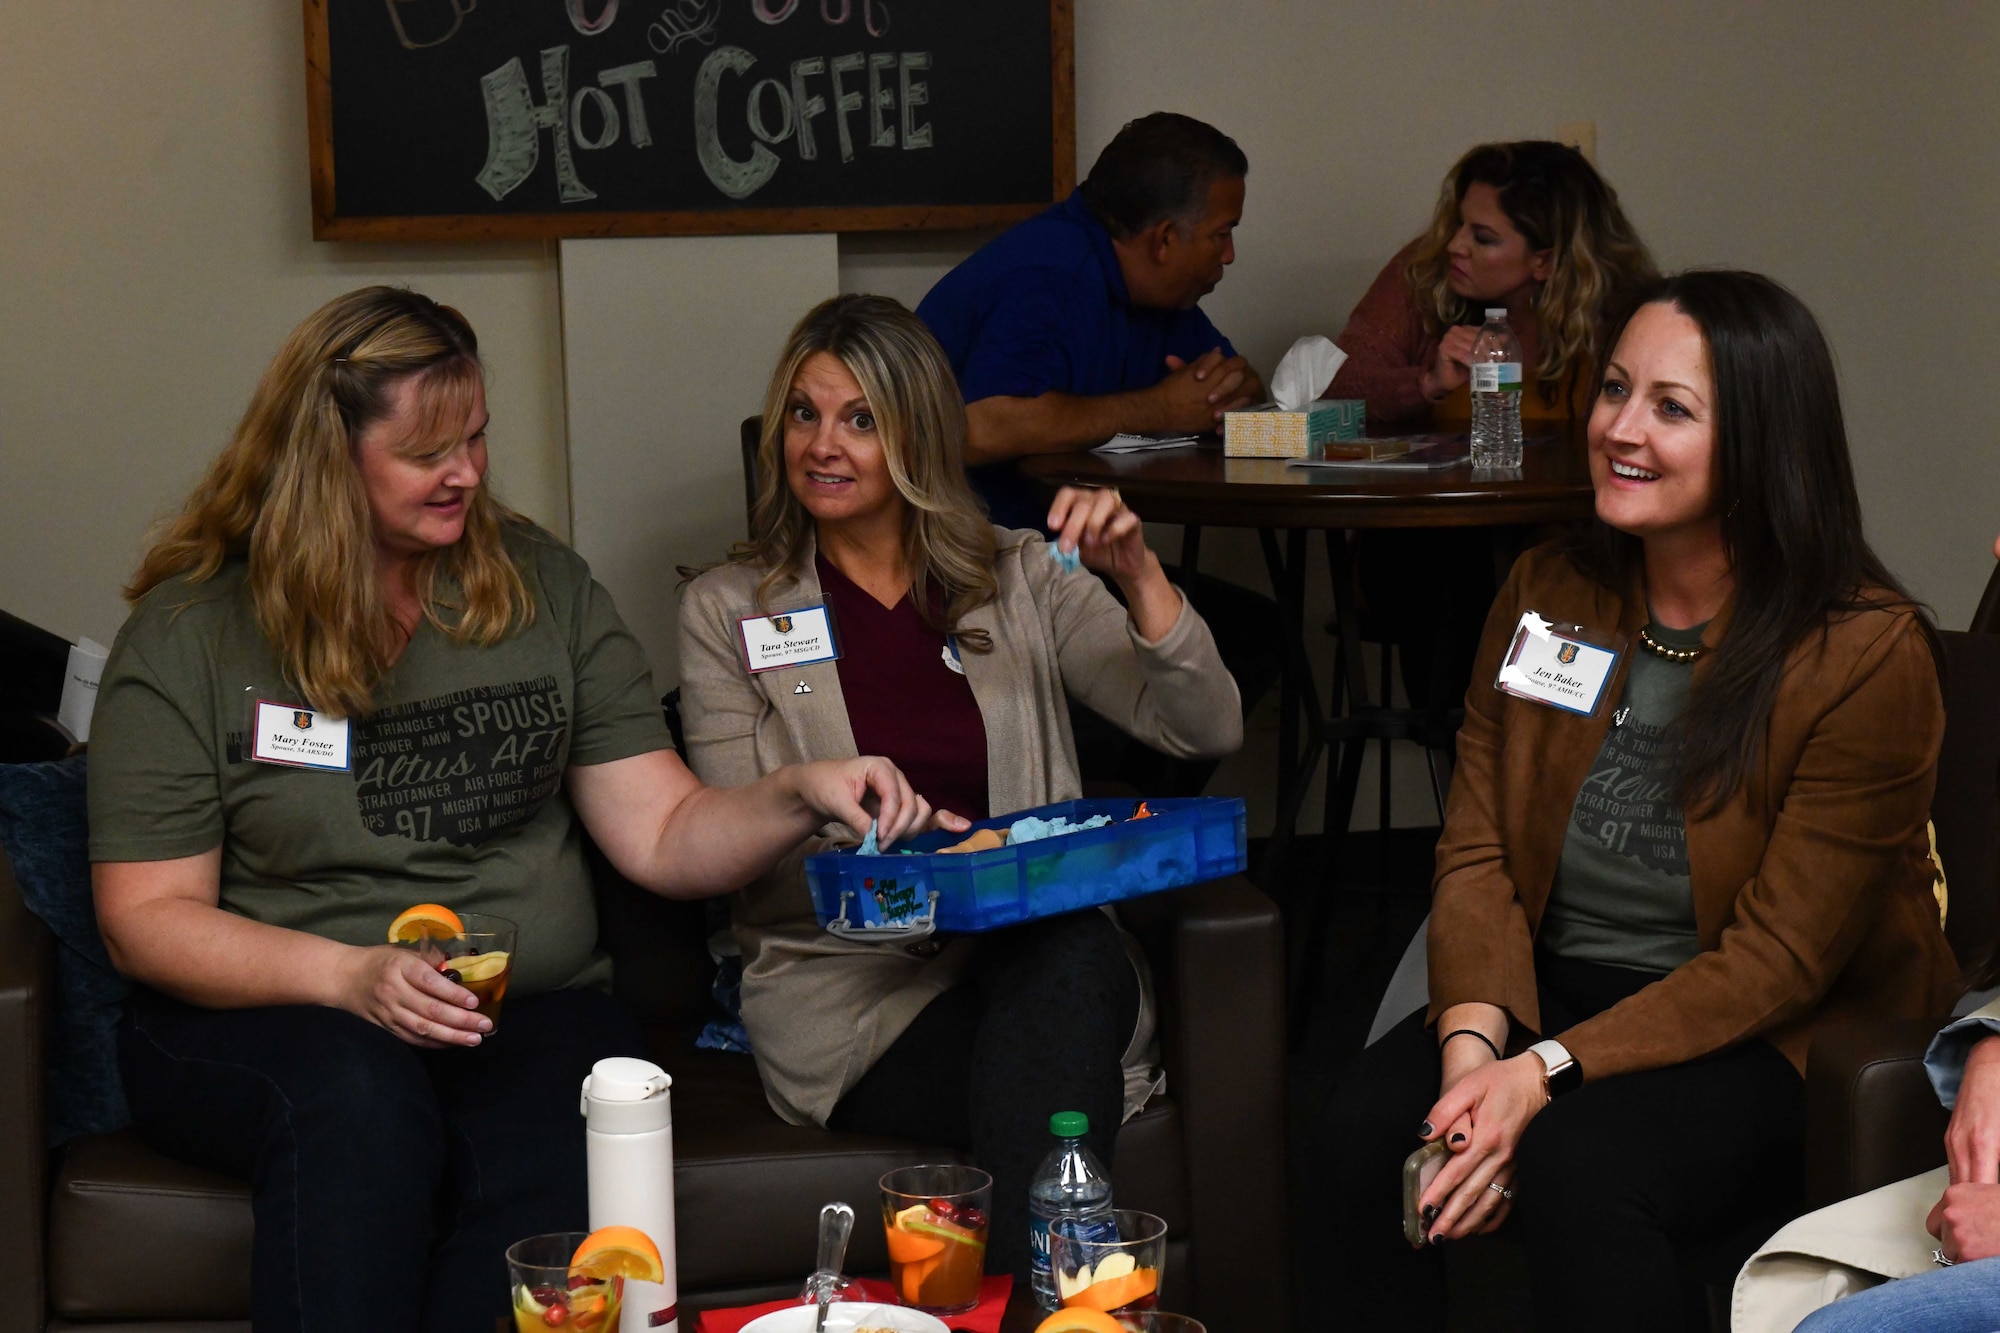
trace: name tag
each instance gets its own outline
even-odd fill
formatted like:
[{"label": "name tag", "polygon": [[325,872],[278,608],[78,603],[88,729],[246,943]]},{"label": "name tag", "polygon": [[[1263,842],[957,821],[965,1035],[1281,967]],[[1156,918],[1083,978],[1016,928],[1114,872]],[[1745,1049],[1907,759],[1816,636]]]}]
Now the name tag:
[{"label": "name tag", "polygon": [[334,771],[349,771],[349,721],[299,706],[259,700],[255,704],[252,757],[264,762]]},{"label": "name tag", "polygon": [[1532,611],[1524,612],[1494,686],[1514,696],[1585,716],[1594,715],[1621,654],[1619,647],[1591,640],[1599,638],[1578,626],[1553,624]]},{"label": "name tag", "polygon": [[801,666],[835,660],[839,655],[828,608],[823,604],[783,613],[745,617],[738,621],[745,649],[747,670],[753,674],[776,669]]}]

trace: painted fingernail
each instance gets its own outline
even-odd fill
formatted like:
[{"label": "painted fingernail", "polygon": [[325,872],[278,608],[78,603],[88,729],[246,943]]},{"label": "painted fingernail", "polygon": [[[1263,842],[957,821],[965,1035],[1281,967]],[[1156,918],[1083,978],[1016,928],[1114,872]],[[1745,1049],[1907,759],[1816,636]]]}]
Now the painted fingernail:
[{"label": "painted fingernail", "polygon": [[1422,1222],[1427,1226],[1436,1219],[1440,1211],[1438,1205],[1425,1205],[1421,1211]]},{"label": "painted fingernail", "polygon": [[1463,1132],[1452,1135],[1450,1140],[1453,1144],[1457,1144],[1465,1142],[1467,1137]]},{"label": "painted fingernail", "polygon": [[1419,1133],[1420,1137],[1429,1138],[1435,1133],[1433,1126],[1427,1119],[1420,1127]]},{"label": "painted fingernail", "polygon": [[1433,1232],[1430,1237],[1430,1243],[1435,1246],[1444,1243],[1445,1238],[1441,1232]]}]

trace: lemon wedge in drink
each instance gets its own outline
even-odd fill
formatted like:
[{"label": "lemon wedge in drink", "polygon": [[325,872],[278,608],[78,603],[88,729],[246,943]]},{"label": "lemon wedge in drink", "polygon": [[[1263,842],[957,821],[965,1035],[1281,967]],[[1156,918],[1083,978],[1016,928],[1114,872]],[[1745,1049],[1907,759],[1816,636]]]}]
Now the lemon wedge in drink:
[{"label": "lemon wedge in drink", "polygon": [[508,967],[509,955],[506,951],[494,951],[485,953],[470,955],[448,961],[450,970],[457,972],[462,981],[471,982],[488,980],[500,975]]}]

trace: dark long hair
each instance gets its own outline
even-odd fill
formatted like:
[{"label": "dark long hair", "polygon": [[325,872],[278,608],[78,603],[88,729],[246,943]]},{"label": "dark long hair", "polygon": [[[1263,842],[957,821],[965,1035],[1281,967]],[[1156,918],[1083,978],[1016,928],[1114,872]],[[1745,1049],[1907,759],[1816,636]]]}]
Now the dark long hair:
[{"label": "dark long hair", "polygon": [[[1832,356],[1814,316],[1792,292],[1767,277],[1742,271],[1697,270],[1663,279],[1636,292],[1603,341],[1609,359],[1636,309],[1655,302],[1670,305],[1693,320],[1703,335],[1714,385],[1713,416],[1722,535],[1735,585],[1734,611],[1707,671],[1696,678],[1679,731],[1679,787],[1684,806],[1710,812],[1735,792],[1755,758],[1788,658],[1798,643],[1840,614],[1874,607],[1915,610],[1937,661],[1943,659],[1927,615],[1882,564],[1865,539]],[[1570,545],[1571,558],[1587,575],[1622,595],[1643,565],[1643,542],[1594,518]]]}]

